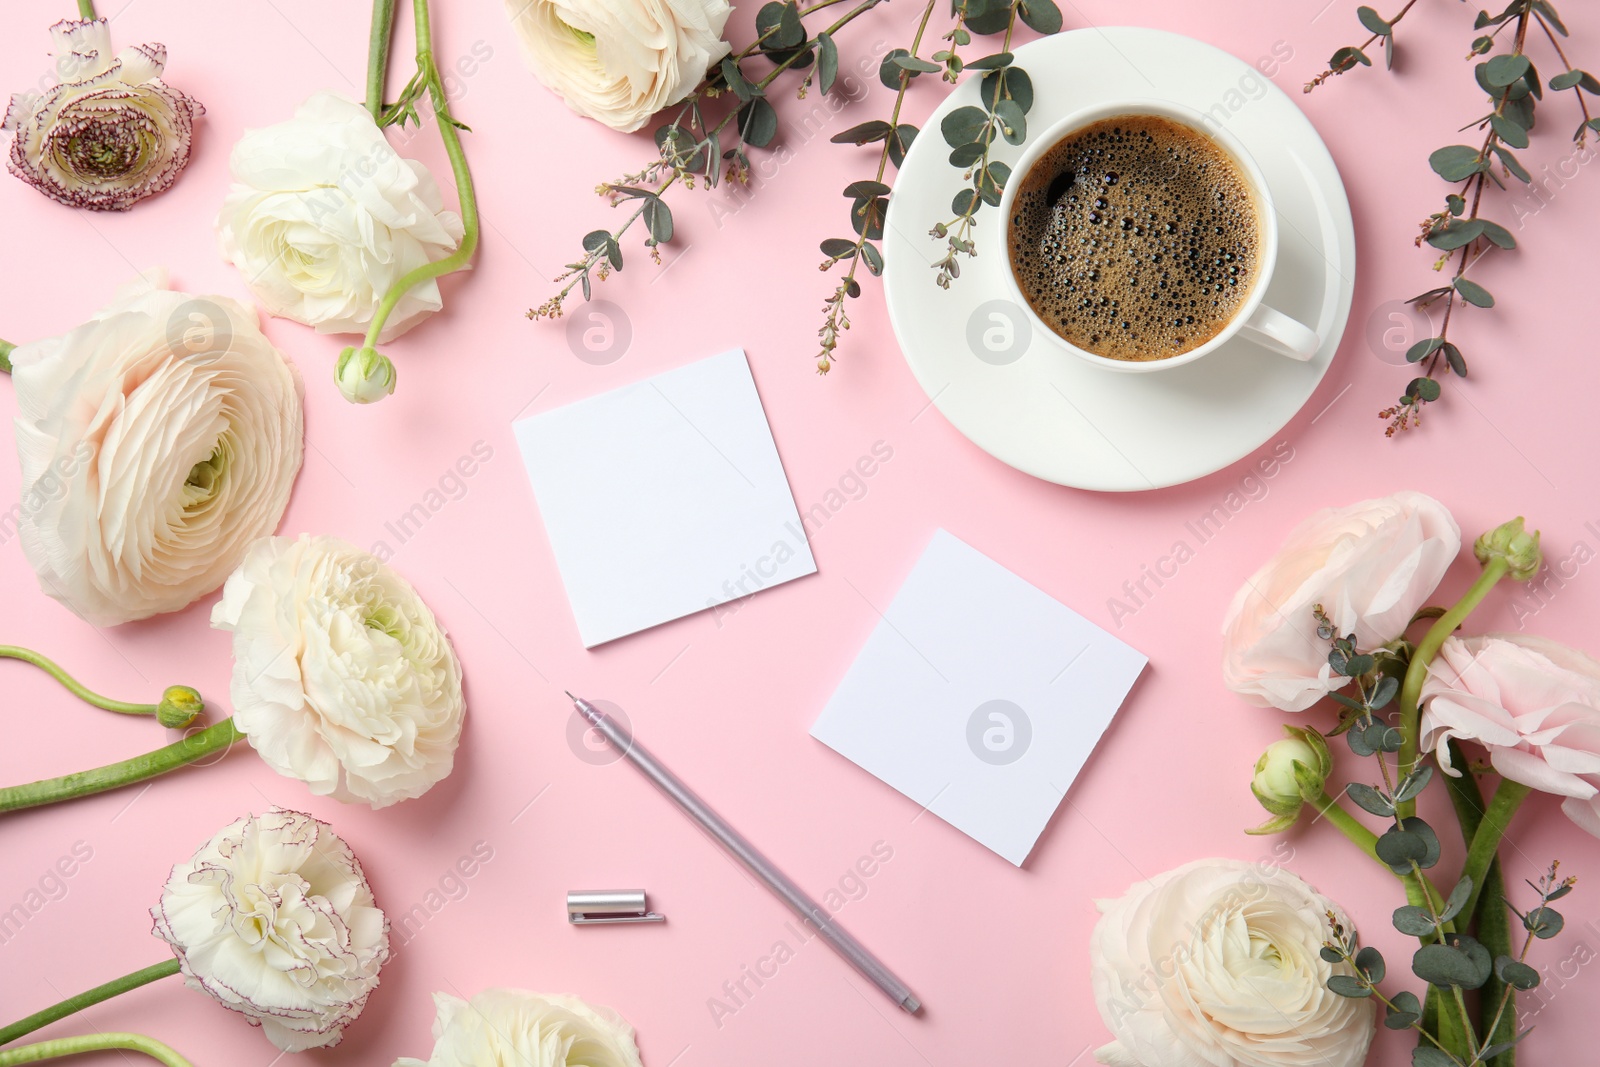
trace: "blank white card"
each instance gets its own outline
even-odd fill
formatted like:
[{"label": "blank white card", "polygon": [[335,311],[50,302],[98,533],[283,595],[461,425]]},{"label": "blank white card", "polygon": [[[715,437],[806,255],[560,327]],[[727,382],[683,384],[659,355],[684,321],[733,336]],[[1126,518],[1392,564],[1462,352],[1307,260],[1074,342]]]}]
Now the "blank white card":
[{"label": "blank white card", "polygon": [[515,423],[517,440],[584,646],[592,647],[815,572],[815,565],[745,355],[735,349]]},{"label": "blank white card", "polygon": [[943,530],[938,530],[811,729],[812,735],[940,818],[1020,867],[1147,663],[1144,656],[1034,586]]}]

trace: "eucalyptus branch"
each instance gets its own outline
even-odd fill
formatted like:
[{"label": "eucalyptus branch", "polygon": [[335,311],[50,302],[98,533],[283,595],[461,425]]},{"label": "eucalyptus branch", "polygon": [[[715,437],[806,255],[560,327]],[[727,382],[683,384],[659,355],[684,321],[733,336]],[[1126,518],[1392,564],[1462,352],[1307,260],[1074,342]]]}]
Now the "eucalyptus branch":
[{"label": "eucalyptus branch", "polygon": [[[1592,116],[1584,93],[1600,95],[1600,79],[1572,65],[1558,39],[1568,34],[1551,0],[1511,0],[1498,15],[1480,11],[1473,26],[1478,32],[1467,57],[1475,61],[1474,76],[1493,104],[1491,112],[1469,124],[1486,130],[1481,146],[1449,145],[1429,155],[1430,167],[1443,179],[1462,188],[1447,195],[1445,207],[1424,220],[1416,243],[1430,245],[1443,253],[1433,266],[1437,272],[1453,266],[1448,282],[1407,301],[1425,307],[1444,300],[1444,315],[1437,335],[1418,341],[1405,353],[1408,363],[1423,364],[1397,401],[1379,412],[1389,437],[1421,424],[1424,406],[1441,398],[1443,376],[1468,377],[1468,361],[1449,333],[1456,308],[1464,304],[1487,309],[1495,306],[1495,296],[1467,274],[1490,251],[1516,249],[1517,241],[1507,229],[1479,214],[1489,182],[1506,189],[1502,175],[1530,185],[1533,178],[1514,153],[1527,147],[1544,85],[1526,49],[1530,29],[1537,25],[1561,62],[1563,72],[1548,80],[1553,91],[1572,90],[1583,118],[1573,138],[1581,147],[1590,131],[1600,130],[1600,120]],[[1357,9],[1360,22],[1371,34],[1362,44],[1339,48],[1330,60],[1328,69],[1304,86],[1308,93],[1331,77],[1372,62],[1365,50],[1382,39],[1387,67],[1393,67],[1395,26],[1415,4],[1413,0],[1387,21],[1368,6]],[[1507,27],[1514,29],[1510,50],[1491,55]]]},{"label": "eucalyptus branch", "polygon": [[[921,43],[938,0],[927,0],[909,48],[885,58],[898,68],[895,97],[888,120],[864,123],[831,138],[832,143],[864,144],[881,141],[876,173],[870,181],[850,183],[844,194],[852,197],[851,222],[858,235],[853,241],[847,238],[824,239],[820,247],[826,257],[818,269],[825,273],[842,261],[849,261],[849,267],[823,305],[824,321],[818,331],[819,345],[817,368],[819,375],[829,373],[840,335],[851,327],[845,301],[860,296],[861,288],[855,274],[863,261],[873,275],[880,275],[884,266],[881,251],[870,241],[882,238],[889,188],[884,182],[891,159],[898,165],[918,130],[899,121],[907,90],[918,72]],[[961,31],[959,22],[948,38],[954,42]]]},{"label": "eucalyptus branch", "polygon": [[[542,304],[525,312],[528,319],[559,318],[572,289],[581,287],[585,300],[592,294],[592,283],[623,269],[620,239],[642,217],[650,231],[645,243],[653,260],[659,262],[659,246],[673,239],[673,214],[663,194],[673,185],[693,189],[698,179],[707,189],[717,186],[725,156],[730,177],[745,181],[749,171],[744,146],[765,147],[777,134],[777,115],[764,92],[781,75],[804,60],[822,66],[825,56],[838,63],[833,35],[885,0],[862,0],[813,38],[806,33],[801,18],[848,0],[822,0],[802,9],[796,0],[764,6],[757,19],[758,37],[750,44],[722,60],[679,105],[674,119],[655,130],[658,157],[639,171],[595,186],[614,208],[627,199],[639,199],[640,205],[614,230],[593,230],[583,238],[584,256],[568,265],[556,281],[565,284]],[[707,120],[701,102],[732,92],[742,105],[727,111],[714,124]],[[754,83],[744,77],[739,63],[759,53],[775,61],[772,69]],[[722,151],[721,134],[737,121],[735,148]],[[800,87],[801,94],[811,81],[809,74]]]}]

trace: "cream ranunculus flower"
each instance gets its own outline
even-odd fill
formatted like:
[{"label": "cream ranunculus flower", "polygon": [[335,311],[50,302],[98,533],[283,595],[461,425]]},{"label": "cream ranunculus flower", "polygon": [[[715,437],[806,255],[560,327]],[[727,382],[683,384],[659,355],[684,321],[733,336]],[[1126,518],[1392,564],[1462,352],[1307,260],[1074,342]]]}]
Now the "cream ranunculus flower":
[{"label": "cream ranunculus flower", "polygon": [[225,827],[188,861],[175,866],[152,913],[155,934],[174,948],[187,986],[204,992],[259,1027],[277,1048],[291,1052],[336,1045],[363,1009],[389,953],[388,921],[378,905],[356,856],[328,825],[302,813],[274,810],[260,816],[246,816]]},{"label": "cream ranunculus flower", "polygon": [[50,198],[71,206],[102,210],[122,210],[171,186],[190,159],[194,119],[204,114],[203,105],[161,81],[167,53],[160,43],[135,46],[113,56],[108,20],[64,20],[51,27],[59,83],[45,92],[14,94],[0,127],[14,134],[7,168]]},{"label": "cream ranunculus flower", "polygon": [[1102,1018],[1117,1039],[1095,1051],[1097,1062],[1115,1067],[1361,1067],[1374,1034],[1373,1000],[1344,998],[1325,988],[1328,977],[1351,972],[1347,964],[1329,964],[1318,954],[1329,933],[1325,917],[1330,910],[1347,930],[1351,927],[1341,910],[1295,875],[1278,866],[1223,859],[1199,860],[1132,886],[1121,898],[1097,902],[1103,914],[1092,933],[1090,949],[1094,995]]},{"label": "cream ranunculus flower", "polygon": [[1223,679],[1228,688],[1253,704],[1301,712],[1349,680],[1334,674],[1328,661],[1330,642],[1318,636],[1313,608],[1321,604],[1339,635],[1355,634],[1358,648],[1372,650],[1398,637],[1430,596],[1461,549],[1460,528],[1443,504],[1419,492],[1402,493],[1315,513],[1292,532],[1283,548],[1238,590],[1223,624]]},{"label": "cream ranunculus flower", "polygon": [[11,353],[18,407],[15,429],[22,474],[21,542],[45,592],[93,623],[110,625],[179,609],[219,587],[252,542],[277,528],[303,457],[303,419],[300,376],[259,331],[254,309],[222,296],[191,296],[140,279],[88,322],[64,335],[21,345]]},{"label": "cream ranunculus flower", "polygon": [[1563,798],[1562,811],[1583,830],[1600,837],[1600,662],[1577,650],[1533,635],[1507,633],[1447,639],[1432,663],[1422,689],[1421,748],[1436,752],[1441,768],[1455,776],[1463,771],[1452,765],[1446,743],[1452,739],[1473,741],[1487,748],[1492,766],[1502,777]]},{"label": "cream ranunculus flower", "polygon": [[334,537],[299,537],[257,541],[227,583],[212,616],[212,626],[233,632],[234,670],[230,689],[236,725],[261,756],[279,773],[305,781],[314,793],[378,808],[421,795],[450,773],[465,711],[461,667],[445,632],[409,583],[376,558]]},{"label": "cream ranunculus flower", "polygon": [[484,1067],[491,1064],[513,1064],[517,1067],[642,1067],[632,1027],[612,1012],[596,1010],[572,995],[545,995],[520,990],[499,988],[482,991],[469,1002],[442,992],[435,994],[434,1048],[428,1060],[405,1057],[396,1060],[393,1067]]},{"label": "cream ranunculus flower", "polygon": [[[460,216],[445,210],[439,188],[423,164],[399,156],[364,107],[326,91],[311,96],[288,122],[245,133],[233,150],[229,163],[235,182],[216,221],[223,257],[237,267],[268,313],[310,325],[324,333],[365,333],[385,293],[408,271],[448,257],[464,235]],[[390,315],[378,340],[391,340],[443,306],[437,282],[432,278],[407,291]]]},{"label": "cream ranunculus flower", "polygon": [[521,41],[525,57],[536,76],[575,112],[626,133],[638,129],[656,112],[684,99],[730,48],[721,36],[731,9],[726,0],[505,0],[507,12]]}]

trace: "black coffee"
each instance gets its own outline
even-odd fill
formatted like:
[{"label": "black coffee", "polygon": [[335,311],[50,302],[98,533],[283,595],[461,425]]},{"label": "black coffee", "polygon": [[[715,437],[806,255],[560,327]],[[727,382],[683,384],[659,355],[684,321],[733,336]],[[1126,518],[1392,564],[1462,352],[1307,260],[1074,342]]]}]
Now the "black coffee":
[{"label": "black coffee", "polygon": [[1010,222],[1008,246],[1016,282],[1036,313],[1060,336],[1077,347],[1113,359],[1143,362],[1173,357],[1207,342],[1232,321],[1254,284],[1261,240],[1259,218],[1249,181],[1236,162],[1208,138],[1185,125],[1160,116],[1132,115],[1099,121],[1070,135],[1040,158],[1022,179]]}]

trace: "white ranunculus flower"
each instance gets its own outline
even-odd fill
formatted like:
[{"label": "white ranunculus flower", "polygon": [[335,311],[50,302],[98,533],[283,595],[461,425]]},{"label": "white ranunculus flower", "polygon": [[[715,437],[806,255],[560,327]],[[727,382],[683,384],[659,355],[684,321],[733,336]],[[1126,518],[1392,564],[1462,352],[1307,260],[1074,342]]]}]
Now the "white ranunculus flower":
[{"label": "white ranunculus flower", "polygon": [[[247,132],[232,150],[230,165],[235,184],[225,199],[216,223],[223,257],[237,267],[256,296],[271,314],[301,322],[325,333],[365,333],[385,293],[408,271],[449,256],[463,236],[462,220],[444,208],[440,189],[422,163],[399,156],[364,107],[327,91],[311,96],[286,123]],[[378,340],[391,340],[443,306],[437,282],[432,278],[407,291],[390,316]]]},{"label": "white ranunculus flower", "polygon": [[623,132],[637,130],[656,112],[684,99],[730,50],[721,36],[731,9],[726,0],[505,0],[506,8],[533,73],[575,112]]},{"label": "white ranunculus flower", "polygon": [[194,119],[204,114],[203,105],[160,80],[166,61],[166,48],[158,43],[135,46],[113,56],[108,20],[64,20],[51,27],[59,83],[44,92],[14,94],[0,127],[14,134],[7,168],[45,195],[66,205],[101,210],[122,210],[171,186],[190,159]]},{"label": "white ranunculus flower", "polygon": [[45,592],[93,623],[109,625],[178,610],[220,586],[253,541],[274,531],[284,511],[303,455],[303,413],[299,375],[259,330],[254,309],[222,296],[192,296],[140,279],[86,323],[63,335],[18,346],[10,355],[18,404],[15,431],[22,473],[20,540]]},{"label": "white ranunculus flower", "polygon": [[274,537],[256,542],[229,580],[211,618],[213,627],[233,631],[234,670],[230,689],[236,725],[266,762],[279,773],[305,781],[314,793],[378,808],[421,795],[451,772],[465,712],[461,667],[443,628],[409,583],[380,560],[332,536]]},{"label": "white ranunculus flower", "polygon": [[376,902],[358,859],[328,825],[300,812],[274,810],[260,816],[246,816],[225,827],[188,861],[175,866],[152,913],[155,934],[173,947],[187,985],[210,995],[225,1006],[242,1014],[284,1052],[334,1046],[363,1009],[389,953],[388,921]]},{"label": "white ranunculus flower", "polygon": [[1341,910],[1295,875],[1277,866],[1222,859],[1199,860],[1132,886],[1121,898],[1096,902],[1103,913],[1091,936],[1092,981],[1097,1007],[1116,1040],[1096,1051],[1094,1058],[1110,1067],[1361,1067],[1374,1033],[1374,1001],[1341,997],[1325,987],[1329,976],[1351,972],[1347,964],[1330,964],[1318,955],[1330,932],[1325,917],[1330,910],[1348,930],[1351,925]]},{"label": "white ranunculus flower", "polygon": [[485,1067],[494,1063],[523,1067],[642,1067],[632,1027],[612,1012],[596,1010],[574,996],[539,994],[520,990],[499,988],[482,991],[469,1002],[445,993],[436,993],[435,1047],[427,1061],[403,1056],[392,1067]]}]

